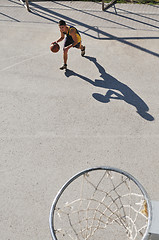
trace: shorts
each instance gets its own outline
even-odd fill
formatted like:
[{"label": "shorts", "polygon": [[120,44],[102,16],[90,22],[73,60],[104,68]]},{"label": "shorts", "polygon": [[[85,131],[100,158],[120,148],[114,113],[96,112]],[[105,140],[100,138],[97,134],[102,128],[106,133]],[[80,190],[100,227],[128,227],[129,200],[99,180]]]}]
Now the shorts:
[{"label": "shorts", "polygon": [[[69,36],[65,38],[64,47],[66,47],[74,43],[74,42],[71,36]],[[75,46],[72,47],[79,48],[80,47],[80,43],[82,42],[78,42]]]}]

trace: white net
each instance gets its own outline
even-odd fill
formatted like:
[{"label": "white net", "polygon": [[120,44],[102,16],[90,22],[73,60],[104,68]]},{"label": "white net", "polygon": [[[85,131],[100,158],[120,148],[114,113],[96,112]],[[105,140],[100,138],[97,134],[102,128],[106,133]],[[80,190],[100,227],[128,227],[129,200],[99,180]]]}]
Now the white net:
[{"label": "white net", "polygon": [[148,221],[147,204],[145,199],[139,187],[128,177],[117,172],[109,171],[102,171],[98,170],[83,175],[74,180],[66,189],[61,196],[56,206],[54,214],[54,228],[57,239],[71,239],[75,240],[90,239],[122,239],[122,240],[126,239],[137,240],[142,238],[147,228]]}]

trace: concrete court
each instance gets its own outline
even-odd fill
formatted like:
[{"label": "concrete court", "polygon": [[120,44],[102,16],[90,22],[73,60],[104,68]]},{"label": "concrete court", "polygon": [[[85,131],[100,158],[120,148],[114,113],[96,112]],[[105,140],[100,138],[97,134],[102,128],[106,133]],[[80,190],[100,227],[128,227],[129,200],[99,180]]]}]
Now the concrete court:
[{"label": "concrete court", "polygon": [[[1,240],[22,240],[50,239],[48,220],[50,208],[54,197],[58,190],[72,175],[85,168],[103,165],[108,165],[120,168],[134,175],[143,185],[153,200],[159,200],[159,103],[159,11],[159,6],[116,4],[117,15],[112,7],[108,12],[101,12],[101,4],[86,2],[31,2],[31,13],[27,12],[18,0],[0,0],[0,114],[1,118],[0,131],[0,153],[1,159],[0,180],[0,218]],[[51,53],[49,49],[50,43],[58,39],[59,33],[57,22],[61,19],[65,19],[68,24],[76,25],[82,34],[83,42],[86,46],[86,58],[82,58],[79,51],[75,49],[70,50],[68,63],[69,71],[65,72],[58,70],[62,63],[62,51],[56,54]]]}]

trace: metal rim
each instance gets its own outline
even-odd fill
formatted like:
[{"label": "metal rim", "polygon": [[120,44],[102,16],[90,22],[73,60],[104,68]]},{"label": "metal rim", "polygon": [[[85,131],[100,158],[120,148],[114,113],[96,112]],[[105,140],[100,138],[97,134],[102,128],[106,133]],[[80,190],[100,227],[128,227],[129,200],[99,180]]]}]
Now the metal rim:
[{"label": "metal rim", "polygon": [[152,219],[152,208],[150,199],[145,189],[136,178],[127,172],[120,169],[108,166],[100,166],[102,167],[98,167],[90,168],[86,169],[78,173],[73,176],[64,184],[55,197],[50,210],[49,223],[51,235],[53,240],[57,240],[57,238],[55,234],[54,223],[54,213],[56,205],[58,201],[62,194],[69,185],[76,179],[82,175],[86,173],[98,170],[102,170],[113,171],[122,174],[126,176],[134,182],[138,187],[142,193],[147,203],[148,215],[148,223],[147,228],[142,239],[143,240],[147,240],[149,237],[149,230],[151,225]]}]

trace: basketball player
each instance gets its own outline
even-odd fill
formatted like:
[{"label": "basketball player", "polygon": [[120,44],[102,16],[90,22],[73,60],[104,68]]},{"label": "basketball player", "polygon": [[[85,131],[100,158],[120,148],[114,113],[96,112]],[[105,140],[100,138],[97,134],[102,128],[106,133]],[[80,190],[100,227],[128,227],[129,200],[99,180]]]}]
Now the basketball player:
[{"label": "basketball player", "polygon": [[[62,70],[67,69],[67,68],[68,50],[72,47],[74,47],[81,50],[81,56],[84,56],[85,54],[85,45],[84,47],[81,43],[81,37],[78,31],[75,27],[71,26],[68,26],[65,21],[61,20],[59,22],[59,26],[61,34],[61,36],[57,41],[52,43],[53,44],[60,42],[65,38],[64,46],[63,51],[63,55],[64,65],[59,69]],[[65,36],[66,34],[66,38]]]}]

